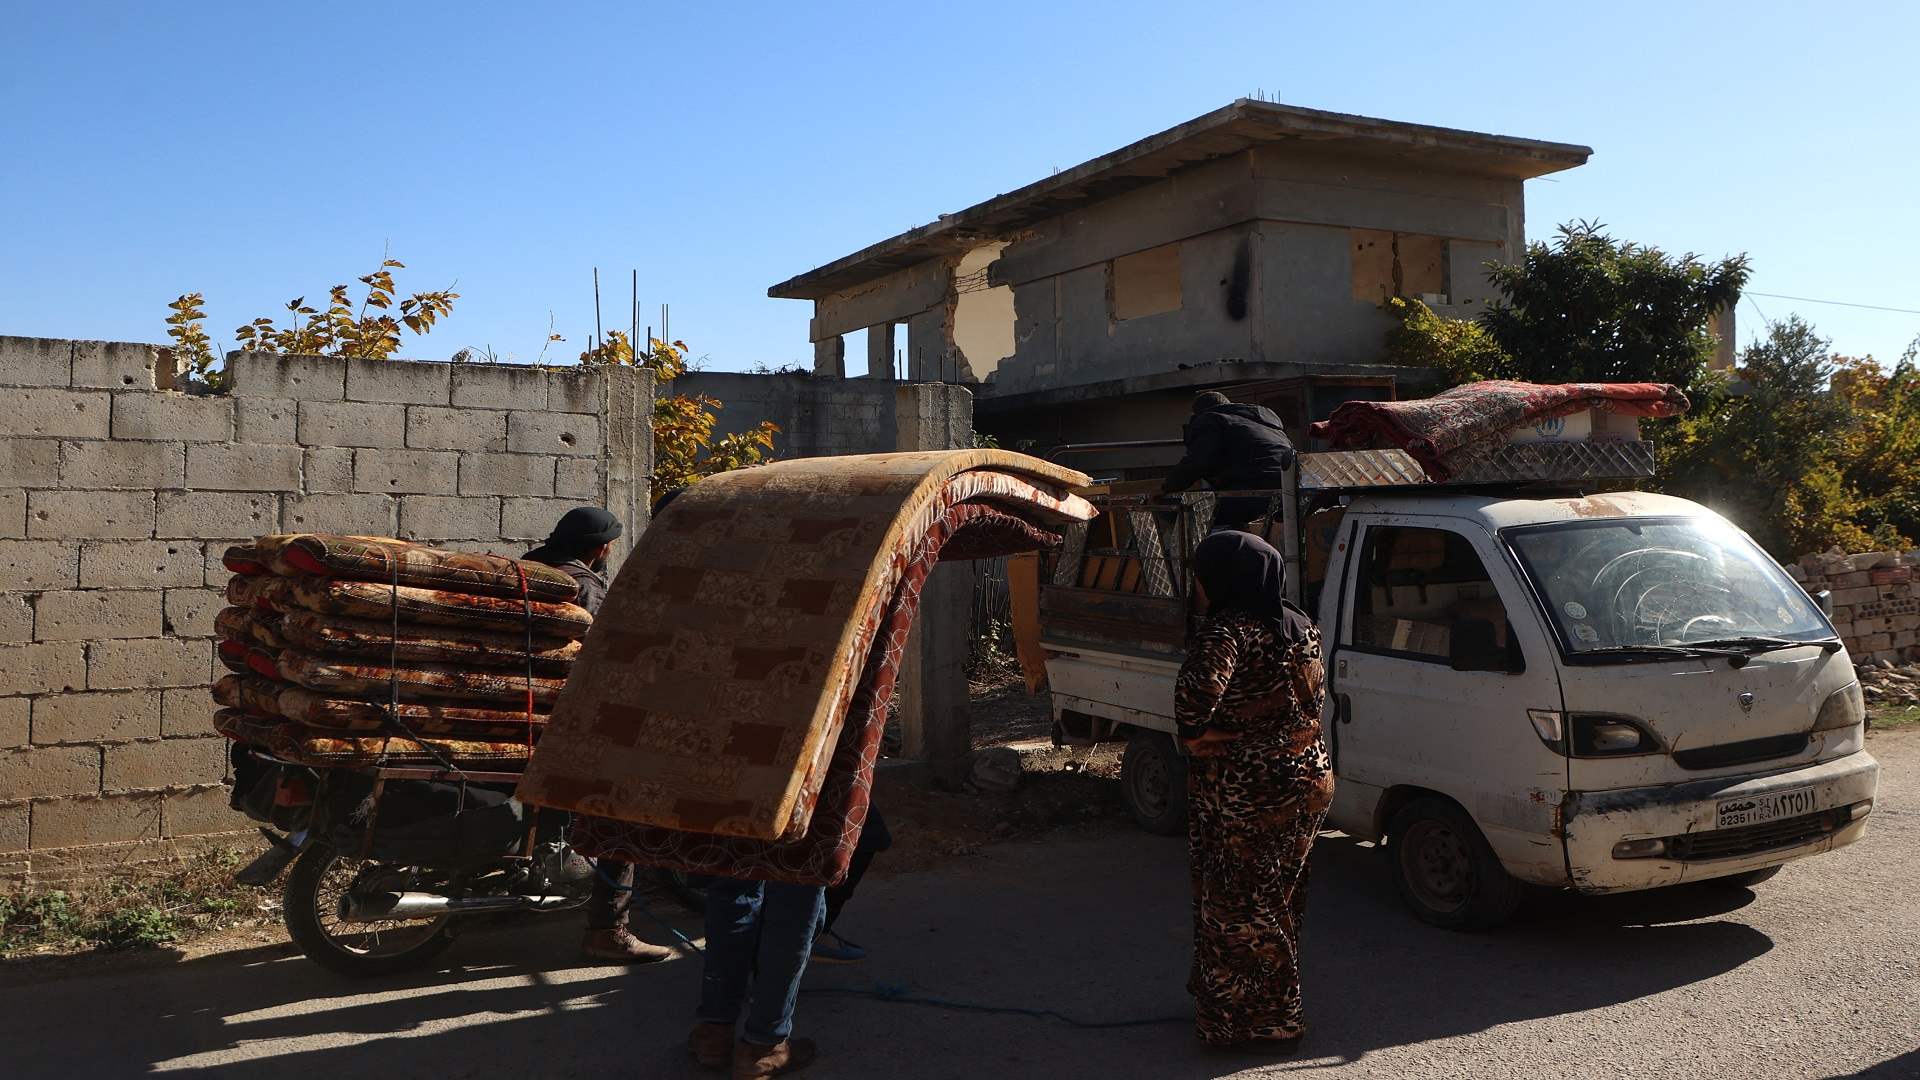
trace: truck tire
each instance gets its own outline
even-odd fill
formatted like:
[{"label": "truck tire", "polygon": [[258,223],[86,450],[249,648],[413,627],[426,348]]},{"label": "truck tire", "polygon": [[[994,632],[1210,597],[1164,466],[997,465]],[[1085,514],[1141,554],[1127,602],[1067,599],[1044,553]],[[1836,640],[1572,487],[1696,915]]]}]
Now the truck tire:
[{"label": "truck tire", "polygon": [[1183,835],[1186,829],[1187,807],[1187,763],[1169,734],[1137,728],[1129,737],[1122,761],[1122,795],[1127,808],[1142,829],[1160,835]]},{"label": "truck tire", "polygon": [[1396,886],[1405,904],[1421,921],[1450,930],[1479,930],[1501,925],[1513,915],[1523,894],[1523,886],[1506,871],[1469,815],[1452,801],[1436,797],[1415,798],[1395,814],[1388,831],[1388,845]]}]

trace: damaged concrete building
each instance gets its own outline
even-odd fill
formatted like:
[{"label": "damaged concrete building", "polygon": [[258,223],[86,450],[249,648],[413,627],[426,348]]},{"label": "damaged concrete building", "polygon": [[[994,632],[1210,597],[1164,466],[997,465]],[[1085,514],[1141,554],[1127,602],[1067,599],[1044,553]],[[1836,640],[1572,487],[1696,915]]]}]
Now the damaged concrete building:
[{"label": "damaged concrete building", "polygon": [[[1484,264],[1516,260],[1525,243],[1523,181],[1583,164],[1588,147],[1372,119],[1244,99],[1129,146],[878,243],[771,287],[769,296],[813,301],[814,375],[968,383],[976,394],[976,427],[1008,444],[1044,449],[1064,443],[1178,435],[1192,392],[1216,388],[1273,407],[1296,433],[1344,399],[1388,397],[1425,388],[1430,373],[1383,363],[1387,297],[1418,297],[1446,316],[1473,317],[1492,295]],[[865,356],[846,357],[846,337],[863,331]]]}]

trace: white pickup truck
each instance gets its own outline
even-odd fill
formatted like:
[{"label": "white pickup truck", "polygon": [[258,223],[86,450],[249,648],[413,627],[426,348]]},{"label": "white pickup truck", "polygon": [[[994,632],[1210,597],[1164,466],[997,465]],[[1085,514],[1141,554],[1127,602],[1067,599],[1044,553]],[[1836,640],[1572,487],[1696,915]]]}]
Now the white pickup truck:
[{"label": "white pickup truck", "polygon": [[[1697,503],[1649,493],[1584,494],[1617,479],[1652,475],[1651,447],[1630,442],[1513,446],[1442,486],[1398,450],[1302,454],[1284,489],[1269,492],[1278,522],[1268,534],[1290,561],[1290,588],[1322,627],[1329,683],[1324,732],[1338,778],[1329,827],[1385,844],[1401,896],[1418,917],[1451,929],[1494,926],[1512,914],[1525,884],[1605,893],[1709,879],[1754,886],[1789,861],[1856,842],[1874,802],[1878,765],[1863,747],[1864,702],[1848,654],[1822,609],[1737,527]],[[1142,492],[1149,482],[1096,487],[1091,497],[1104,511],[1039,568],[1039,587],[1014,603],[1036,609],[1059,742],[1127,740],[1123,777],[1128,804],[1144,828],[1171,834],[1184,828],[1184,757],[1173,735],[1173,686],[1189,622],[1185,557],[1205,531],[1212,495],[1164,498]]]}]

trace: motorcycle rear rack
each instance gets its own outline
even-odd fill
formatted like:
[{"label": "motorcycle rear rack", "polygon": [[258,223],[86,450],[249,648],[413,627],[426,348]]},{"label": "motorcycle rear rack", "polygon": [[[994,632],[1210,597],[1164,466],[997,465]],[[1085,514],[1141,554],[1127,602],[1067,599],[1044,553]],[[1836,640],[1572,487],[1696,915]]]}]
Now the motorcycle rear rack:
[{"label": "motorcycle rear rack", "polygon": [[[386,783],[391,780],[442,781],[485,783],[518,783],[523,774],[518,772],[459,770],[425,766],[318,766],[279,758],[269,753],[255,749],[251,751],[256,757],[279,764],[305,768],[337,768],[370,776],[374,781],[361,858],[371,859],[381,799]],[[531,858],[537,833],[537,820],[529,819],[526,850],[529,854],[519,858]]]}]

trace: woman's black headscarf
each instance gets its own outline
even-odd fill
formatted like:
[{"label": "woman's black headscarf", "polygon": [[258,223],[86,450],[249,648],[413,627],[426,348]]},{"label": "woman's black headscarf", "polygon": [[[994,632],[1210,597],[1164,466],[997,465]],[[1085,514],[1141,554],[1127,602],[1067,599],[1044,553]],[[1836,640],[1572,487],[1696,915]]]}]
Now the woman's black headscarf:
[{"label": "woman's black headscarf", "polygon": [[1210,613],[1237,611],[1269,621],[1283,641],[1299,641],[1312,624],[1307,615],[1285,599],[1286,567],[1283,555],[1263,539],[1243,531],[1226,530],[1210,534],[1199,544],[1192,559],[1192,568],[1206,595]]},{"label": "woman's black headscarf", "polygon": [[525,559],[549,565],[558,565],[584,558],[622,535],[623,527],[615,514],[601,508],[584,506],[572,509],[563,516],[543,544],[528,553]]}]

